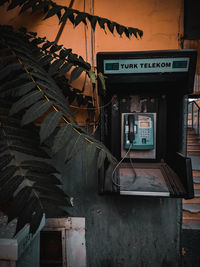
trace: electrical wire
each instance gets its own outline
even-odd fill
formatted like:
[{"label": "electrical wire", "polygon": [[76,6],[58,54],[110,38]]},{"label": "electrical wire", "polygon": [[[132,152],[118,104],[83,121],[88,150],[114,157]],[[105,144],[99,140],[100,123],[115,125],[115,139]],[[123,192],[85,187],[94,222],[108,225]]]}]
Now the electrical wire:
[{"label": "electrical wire", "polygon": [[82,107],[71,105],[70,106],[70,107],[83,110],[98,110],[103,109],[108,106],[113,102],[114,98],[116,98],[114,95],[111,100],[109,102],[102,106],[94,108],[96,107],[93,108],[83,107]]},{"label": "electrical wire", "polygon": [[[120,165],[130,152],[131,148],[133,144],[131,143],[128,150],[125,155],[118,163],[115,167],[112,173],[112,183],[117,186],[119,187],[123,187],[123,185],[121,185],[116,182],[115,183],[114,175],[117,169]],[[133,184],[135,181],[137,176],[133,165],[132,159],[131,159],[129,154],[129,158],[132,168],[134,174],[133,179]]]},{"label": "electrical wire", "polygon": [[137,177],[137,175],[135,169],[133,165],[132,159],[131,158],[129,153],[129,158],[132,168],[134,175],[133,179],[133,183],[134,183]]}]

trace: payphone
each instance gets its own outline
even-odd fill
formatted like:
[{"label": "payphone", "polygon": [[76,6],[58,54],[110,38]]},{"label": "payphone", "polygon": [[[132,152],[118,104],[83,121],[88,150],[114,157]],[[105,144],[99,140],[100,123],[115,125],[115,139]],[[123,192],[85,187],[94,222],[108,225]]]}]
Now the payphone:
[{"label": "payphone", "polygon": [[131,145],[130,149],[134,150],[144,150],[153,149],[154,147],[154,114],[152,113],[122,113],[122,118],[123,124],[124,126],[122,127],[124,135],[124,149],[129,149],[127,148]]},{"label": "payphone", "polygon": [[106,107],[101,110],[101,129],[100,138],[118,160],[117,165],[106,165],[99,171],[99,193],[103,194],[108,193],[115,193],[123,195],[171,197],[176,197],[193,198],[193,183],[191,163],[191,159],[186,156],[186,143],[187,115],[186,104],[187,94],[191,93],[193,89],[194,78],[196,63],[196,50],[163,50],[161,51],[125,52],[103,52],[97,54],[97,69],[104,74],[106,82],[106,91],[101,88],[101,84],[98,84],[101,105]]}]

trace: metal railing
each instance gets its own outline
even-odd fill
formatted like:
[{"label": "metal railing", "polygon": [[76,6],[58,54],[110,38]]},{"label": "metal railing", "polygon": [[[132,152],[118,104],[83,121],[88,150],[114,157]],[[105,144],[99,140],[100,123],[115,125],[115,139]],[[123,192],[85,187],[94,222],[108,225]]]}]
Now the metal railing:
[{"label": "metal railing", "polygon": [[189,102],[188,103],[188,127],[190,127],[194,129],[196,133],[196,134],[200,136],[200,108],[198,104],[194,100]]}]

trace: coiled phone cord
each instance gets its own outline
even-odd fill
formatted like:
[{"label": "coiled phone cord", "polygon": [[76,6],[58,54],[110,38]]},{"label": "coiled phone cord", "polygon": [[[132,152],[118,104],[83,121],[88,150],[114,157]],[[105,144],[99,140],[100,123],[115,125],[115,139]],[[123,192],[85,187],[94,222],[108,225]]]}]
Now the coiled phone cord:
[{"label": "coiled phone cord", "polygon": [[[115,182],[114,177],[114,175],[117,169],[120,165],[122,162],[127,156],[130,152],[131,148],[133,144],[131,143],[128,150],[125,155],[118,163],[115,167],[112,173],[112,183],[117,186],[120,187],[124,186],[122,185],[121,185]],[[132,168],[134,175],[133,179],[133,183],[135,182],[136,178],[136,174],[133,164],[132,160],[129,155],[129,158]]]}]

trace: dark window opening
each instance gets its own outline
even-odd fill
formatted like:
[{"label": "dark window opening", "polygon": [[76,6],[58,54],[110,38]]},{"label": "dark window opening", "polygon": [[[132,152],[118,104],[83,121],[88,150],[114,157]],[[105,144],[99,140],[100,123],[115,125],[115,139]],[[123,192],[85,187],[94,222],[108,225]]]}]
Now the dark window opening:
[{"label": "dark window opening", "polygon": [[62,232],[60,231],[41,231],[40,236],[40,267],[61,267],[63,266],[62,253]]}]

